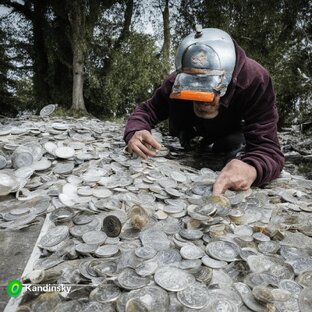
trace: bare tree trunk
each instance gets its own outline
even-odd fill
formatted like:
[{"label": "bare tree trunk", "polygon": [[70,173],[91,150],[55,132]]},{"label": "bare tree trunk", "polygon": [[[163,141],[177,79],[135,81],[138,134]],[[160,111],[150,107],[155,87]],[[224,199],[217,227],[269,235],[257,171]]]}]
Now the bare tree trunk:
[{"label": "bare tree trunk", "polygon": [[73,82],[72,103],[71,110],[86,112],[86,108],[84,103],[83,92],[83,80],[85,59],[87,51],[88,42],[87,33],[86,16],[84,12],[86,8],[84,2],[77,0],[71,1],[71,9],[68,15],[71,27],[72,36],[71,41],[72,41],[73,61]]},{"label": "bare tree trunk", "polygon": [[162,11],[163,19],[163,27],[164,41],[162,49],[164,60],[169,63],[170,49],[170,24],[169,5],[169,0],[166,0],[165,3],[165,7],[163,13]]},{"label": "bare tree trunk", "polygon": [[71,109],[78,111],[86,111],[86,108],[84,102],[83,91],[84,71],[84,67],[85,59],[83,51],[79,48],[79,44],[78,46],[74,47],[73,56],[73,84],[72,101],[72,105]]},{"label": "bare tree trunk", "polygon": [[163,40],[164,38],[163,45],[161,50],[161,54],[163,58],[164,63],[163,72],[165,78],[167,76],[170,69],[170,23],[169,4],[169,0],[165,0],[165,6],[163,10],[161,8],[163,20]]}]

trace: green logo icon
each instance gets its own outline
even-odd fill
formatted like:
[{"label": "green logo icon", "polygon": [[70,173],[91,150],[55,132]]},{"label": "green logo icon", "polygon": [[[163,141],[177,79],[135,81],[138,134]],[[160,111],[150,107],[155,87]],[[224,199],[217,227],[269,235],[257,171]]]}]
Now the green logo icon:
[{"label": "green logo icon", "polygon": [[11,280],[7,287],[7,292],[10,297],[18,297],[22,291],[23,285],[19,280]]}]

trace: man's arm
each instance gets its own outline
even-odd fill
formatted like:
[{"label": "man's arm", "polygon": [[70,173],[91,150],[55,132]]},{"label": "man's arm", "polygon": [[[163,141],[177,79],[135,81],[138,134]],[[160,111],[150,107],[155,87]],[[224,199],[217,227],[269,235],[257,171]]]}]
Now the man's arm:
[{"label": "man's arm", "polygon": [[124,141],[128,144],[130,140],[136,132],[142,130],[147,130],[149,133],[153,127],[158,123],[168,118],[169,114],[169,97],[175,78],[175,73],[172,73],[156,91],[151,99],[150,99],[145,102],[138,105],[135,110],[129,117],[125,128],[124,135]]},{"label": "man's arm", "polygon": [[278,177],[284,165],[284,156],[281,150],[277,135],[277,130],[278,114],[276,106],[275,97],[271,79],[268,74],[263,76],[260,82],[258,83],[252,96],[245,108],[244,120],[245,119],[244,131],[246,142],[246,152],[242,159],[242,161],[254,167],[257,172],[257,176],[253,184],[255,186],[261,186],[269,182]]},{"label": "man's arm", "polygon": [[251,185],[257,186],[261,186],[278,177],[284,165],[284,156],[281,151],[277,135],[277,129],[278,115],[275,100],[275,95],[270,77],[266,70],[254,61],[250,60],[245,69],[245,77],[252,78],[247,88],[242,88],[237,97],[241,109],[241,113],[245,120],[244,131],[246,142],[246,151],[240,160],[235,159],[228,163],[220,173],[214,185],[214,194],[222,193],[227,189],[244,190],[248,189]]}]

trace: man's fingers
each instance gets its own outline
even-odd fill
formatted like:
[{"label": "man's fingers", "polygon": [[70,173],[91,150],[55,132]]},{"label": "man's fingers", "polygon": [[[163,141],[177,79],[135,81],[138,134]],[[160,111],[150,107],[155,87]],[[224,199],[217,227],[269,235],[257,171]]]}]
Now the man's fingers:
[{"label": "man's fingers", "polygon": [[146,146],[144,143],[139,142],[137,145],[138,148],[147,156],[155,156],[155,152],[151,150],[147,147]]},{"label": "man's fingers", "polygon": [[230,187],[228,178],[221,173],[217,178],[216,181],[213,186],[213,195],[217,195],[222,194]]},{"label": "man's fingers", "polygon": [[140,157],[146,160],[149,156],[154,156],[155,154],[155,152],[148,149],[144,144],[139,141],[135,144],[131,144],[128,148],[129,153],[134,153],[138,155]]},{"label": "man's fingers", "polygon": [[225,191],[224,188],[225,185],[219,181],[216,181],[213,186],[213,195],[217,195],[221,194]]},{"label": "man's fingers", "polygon": [[148,132],[147,132],[142,135],[142,141],[143,139],[144,143],[146,143],[150,145],[156,149],[160,149],[161,147],[161,146],[153,136]]},{"label": "man's fingers", "polygon": [[129,151],[132,153],[134,153],[145,160],[147,159],[147,155],[137,146],[134,146],[131,148],[131,152],[129,148]]}]

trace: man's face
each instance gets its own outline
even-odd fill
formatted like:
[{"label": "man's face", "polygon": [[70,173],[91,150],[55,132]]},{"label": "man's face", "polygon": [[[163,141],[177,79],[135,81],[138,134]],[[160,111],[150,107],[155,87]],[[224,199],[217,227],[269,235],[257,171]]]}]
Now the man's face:
[{"label": "man's face", "polygon": [[218,111],[220,104],[220,95],[218,95],[216,94],[214,98],[213,102],[199,102],[193,101],[193,107],[195,115],[200,118],[207,119],[212,119],[216,117],[218,115],[219,111]]}]

